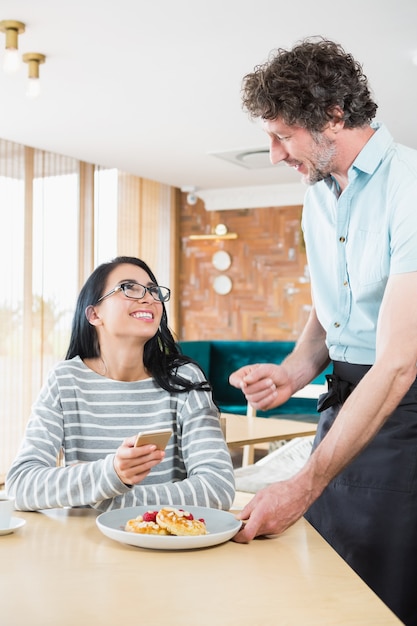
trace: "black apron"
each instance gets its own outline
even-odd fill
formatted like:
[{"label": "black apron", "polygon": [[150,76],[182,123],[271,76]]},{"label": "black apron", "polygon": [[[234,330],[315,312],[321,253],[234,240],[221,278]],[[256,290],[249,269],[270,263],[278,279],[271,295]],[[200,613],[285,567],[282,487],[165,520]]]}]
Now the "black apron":
[{"label": "black apron", "polygon": [[[331,482],[320,497],[308,510],[305,517],[368,585],[407,626],[417,626],[417,379],[399,405],[364,451],[343,471]],[[334,421],[343,403],[370,366],[361,366],[335,362],[333,375],[328,376],[329,391],[318,399],[318,409],[321,413],[314,447],[323,439]]]}]

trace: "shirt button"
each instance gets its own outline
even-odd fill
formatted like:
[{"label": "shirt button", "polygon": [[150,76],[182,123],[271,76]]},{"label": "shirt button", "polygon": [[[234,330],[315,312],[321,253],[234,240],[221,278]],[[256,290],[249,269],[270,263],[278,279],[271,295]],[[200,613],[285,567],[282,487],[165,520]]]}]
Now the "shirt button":
[{"label": "shirt button", "polygon": [[345,237],[341,236],[339,239],[340,242],[343,243],[345,242]]},{"label": "shirt button", "polygon": [[340,327],[340,323],[336,322],[335,321],[334,326],[335,328],[339,328]]},{"label": "shirt button", "polygon": [[348,285],[348,281],[346,279],[343,283],[343,286],[347,286]]}]

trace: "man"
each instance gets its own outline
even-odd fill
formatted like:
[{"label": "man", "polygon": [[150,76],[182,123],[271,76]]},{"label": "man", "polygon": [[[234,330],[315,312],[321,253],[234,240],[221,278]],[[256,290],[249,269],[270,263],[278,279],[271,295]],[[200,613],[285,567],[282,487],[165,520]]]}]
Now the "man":
[{"label": "man", "polygon": [[271,162],[283,162],[299,171],[307,185],[302,223],[309,266],[314,307],[295,348],[281,365],[259,364],[243,367],[229,376],[231,385],[241,388],[252,407],[265,410],[280,405],[319,374],[331,360],[335,372],[329,379],[329,392],[318,400],[321,414],[313,452],[304,468],[289,480],[276,483],[258,492],[239,516],[247,522],[235,540],[246,543],[258,535],[281,533],[305,514],[307,519],[406,624],[417,624],[417,368],[417,151],[395,144],[386,127],[372,122],[377,110],[360,65],[336,43],[321,39],[307,39],[288,51],[280,49],[272,60],[245,77],[243,84],[243,104],[252,117],[260,117],[270,141]]}]

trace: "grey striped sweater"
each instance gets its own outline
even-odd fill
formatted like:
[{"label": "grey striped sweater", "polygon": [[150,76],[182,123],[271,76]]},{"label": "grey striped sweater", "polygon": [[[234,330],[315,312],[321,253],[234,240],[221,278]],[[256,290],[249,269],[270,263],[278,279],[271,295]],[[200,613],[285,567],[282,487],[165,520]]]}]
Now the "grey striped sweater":
[{"label": "grey striped sweater", "polygon": [[[220,428],[218,411],[209,392],[193,391],[173,394],[161,389],[152,378],[136,382],[119,382],[100,376],[88,368],[79,357],[57,363],[51,372],[34,405],[23,442],[6,478],[6,489],[16,497],[16,508],[22,510],[38,510],[46,508],[88,506],[103,510],[139,505],[194,505],[228,510],[234,497],[234,476],[231,458]],[[125,438],[142,431],[170,427],[174,433],[166,449],[165,459],[138,485],[130,487],[121,482],[114,469],[113,462],[115,452]],[[202,373],[194,364],[188,364],[180,367],[180,375],[191,380],[202,380]],[[56,458],[62,446],[65,452],[65,467],[56,467]]]}]

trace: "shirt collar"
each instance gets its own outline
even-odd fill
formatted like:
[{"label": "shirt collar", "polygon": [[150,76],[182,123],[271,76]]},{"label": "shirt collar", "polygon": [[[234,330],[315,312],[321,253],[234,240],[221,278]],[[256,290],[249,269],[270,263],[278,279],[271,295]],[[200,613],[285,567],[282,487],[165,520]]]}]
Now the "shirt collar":
[{"label": "shirt collar", "polygon": [[[366,173],[370,175],[376,170],[390,146],[393,142],[393,138],[383,123],[377,122],[372,122],[371,127],[376,131],[364,146],[350,167],[348,172],[349,180],[353,169]],[[338,195],[337,185],[335,180],[331,174],[323,180],[331,191]]]},{"label": "shirt collar", "polygon": [[373,122],[370,126],[376,131],[370,138],[356,158],[351,167],[372,175],[379,165],[389,147],[393,142],[393,138],[383,123]]}]

